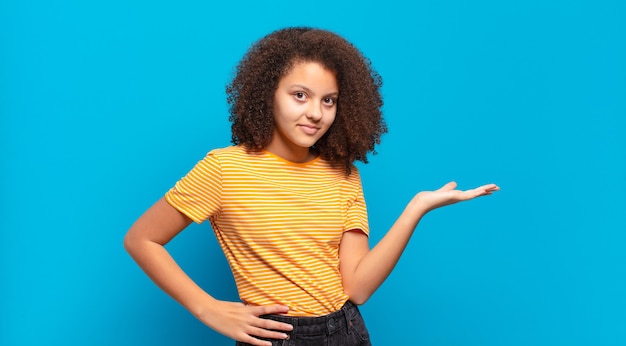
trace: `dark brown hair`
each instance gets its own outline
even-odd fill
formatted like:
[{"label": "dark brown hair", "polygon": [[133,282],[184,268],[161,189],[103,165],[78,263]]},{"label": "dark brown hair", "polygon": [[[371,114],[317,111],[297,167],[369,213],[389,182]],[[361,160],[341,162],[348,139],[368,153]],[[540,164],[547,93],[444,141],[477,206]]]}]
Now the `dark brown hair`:
[{"label": "dark brown hair", "polygon": [[388,131],[381,112],[383,103],[380,91],[382,79],[372,67],[370,61],[353,45],[338,35],[328,31],[310,28],[284,28],[271,33],[252,45],[236,68],[235,76],[226,89],[230,108],[230,115],[229,119],[232,123],[232,142],[236,145],[241,144],[251,151],[264,149],[271,141],[274,130],[273,104],[275,92],[282,77],[289,73],[294,64],[301,62],[317,62],[335,74],[339,90],[336,117],[328,131],[313,147],[321,157],[329,161],[342,163],[348,175],[355,159],[367,163],[367,156],[369,152],[375,153],[375,145],[380,143],[380,136]]}]

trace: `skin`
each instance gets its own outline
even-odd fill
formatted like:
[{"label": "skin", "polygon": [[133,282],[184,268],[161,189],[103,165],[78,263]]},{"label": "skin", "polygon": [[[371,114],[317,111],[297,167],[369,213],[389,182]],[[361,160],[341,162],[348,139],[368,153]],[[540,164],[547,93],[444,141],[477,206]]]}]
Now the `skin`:
[{"label": "skin", "polygon": [[344,290],[355,304],[364,304],[388,276],[398,261],[417,225],[424,215],[433,209],[482,196],[489,195],[500,188],[494,184],[484,185],[474,189],[463,191],[455,189],[457,185],[455,182],[449,182],[439,189],[434,191],[423,191],[415,195],[390,229],[374,248],[369,249],[368,238],[363,232],[356,230],[345,232],[342,238],[339,251],[340,263],[340,269]]},{"label": "skin", "polygon": [[336,115],[338,92],[337,82],[334,74],[317,63],[309,62],[296,64],[289,73],[280,80],[274,98],[274,118],[275,126],[273,138],[265,149],[287,160],[300,163],[312,160],[316,156],[308,150],[326,133],[334,121]]},{"label": "skin", "polygon": [[[283,339],[288,336],[281,331],[290,331],[293,327],[288,324],[260,318],[263,314],[282,314],[288,312],[288,307],[279,305],[263,306],[251,306],[240,303],[216,300],[196,284],[178,265],[165,248],[166,244],[191,223],[190,219],[161,198],[132,225],[124,239],[125,248],[138,264],[157,285],[192,313],[198,319],[216,331],[233,339],[255,345],[271,345],[271,342],[261,340],[256,337]],[[339,249],[340,267],[344,290],[355,304],[363,304],[383,282],[394,268],[418,223],[425,214],[436,208],[490,194],[500,188],[493,183],[465,191],[457,190],[454,181],[437,190],[420,192],[413,197],[392,227],[375,247],[370,250],[367,236],[359,230],[351,230],[343,234]],[[308,162],[316,157],[309,149],[331,127],[335,118],[339,92],[334,74],[315,62],[299,62],[280,81],[275,93],[274,104],[275,131],[267,150],[287,160],[294,162]]]}]

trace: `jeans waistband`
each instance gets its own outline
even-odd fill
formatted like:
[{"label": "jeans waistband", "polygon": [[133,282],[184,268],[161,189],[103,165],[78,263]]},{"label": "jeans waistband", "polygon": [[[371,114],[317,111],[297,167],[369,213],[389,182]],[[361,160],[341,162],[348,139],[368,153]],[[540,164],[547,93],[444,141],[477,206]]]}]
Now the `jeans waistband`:
[{"label": "jeans waistband", "polygon": [[359,313],[357,306],[348,300],[341,309],[337,311],[327,315],[316,317],[299,317],[279,315],[263,315],[262,317],[290,324],[294,327],[291,333],[302,335],[309,335],[332,334],[336,331],[344,328],[349,325],[351,319],[352,319]]}]

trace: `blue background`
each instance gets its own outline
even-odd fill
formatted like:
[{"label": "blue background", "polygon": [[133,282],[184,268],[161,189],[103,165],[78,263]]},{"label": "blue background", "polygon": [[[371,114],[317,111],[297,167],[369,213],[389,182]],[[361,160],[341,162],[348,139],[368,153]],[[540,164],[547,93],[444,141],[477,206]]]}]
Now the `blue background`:
[{"label": "blue background", "polygon": [[[390,129],[369,165],[360,165],[370,216],[372,245],[379,240],[414,193],[456,180],[463,189],[495,181],[503,190],[490,197],[437,210],[423,220],[393,274],[362,308],[375,345],[409,344],[432,345],[626,345],[626,4],[621,1],[426,1],[406,3],[354,1],[335,3],[238,1],[213,4],[202,1],[5,1],[0,2],[0,213],[0,345],[232,345],[231,341],[202,325],[154,285],[124,252],[121,240],[133,221],[212,148],[229,145],[230,135],[224,88],[234,67],[251,43],[279,27],[298,25],[316,26],[336,31],[361,48],[384,78],[385,115]],[[186,271],[218,299],[238,299],[229,270],[209,227],[193,225],[167,246]]]}]

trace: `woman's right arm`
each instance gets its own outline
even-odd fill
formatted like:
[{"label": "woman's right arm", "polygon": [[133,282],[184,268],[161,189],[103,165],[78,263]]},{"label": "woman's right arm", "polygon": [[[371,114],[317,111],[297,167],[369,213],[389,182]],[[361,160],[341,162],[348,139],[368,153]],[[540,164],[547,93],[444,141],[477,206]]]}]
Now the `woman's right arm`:
[{"label": "woman's right arm", "polygon": [[255,345],[271,345],[270,342],[260,340],[254,337],[281,339],[288,337],[282,331],[293,330],[291,325],[270,320],[259,318],[262,314],[279,314],[287,312],[288,308],[280,305],[264,306],[249,306],[242,303],[221,301],[215,299],[198,286],[179,266],[170,255],[164,246],[179,233],[191,223],[190,219],[172,206],[162,197],[140,217],[132,226],[124,238],[124,247],[146,274],[164,291],[182,305],[203,323],[220,333],[233,339]]}]

